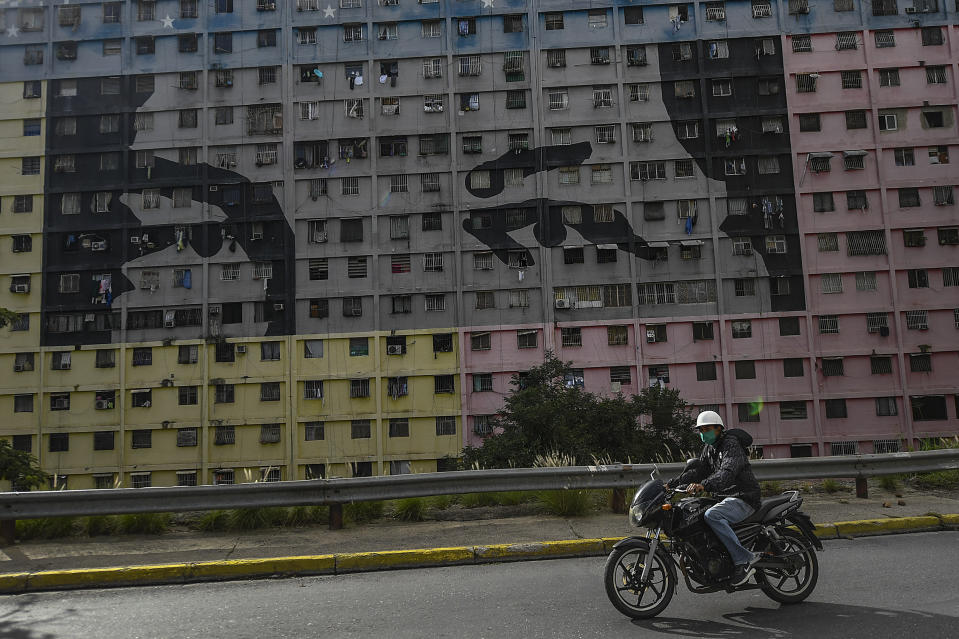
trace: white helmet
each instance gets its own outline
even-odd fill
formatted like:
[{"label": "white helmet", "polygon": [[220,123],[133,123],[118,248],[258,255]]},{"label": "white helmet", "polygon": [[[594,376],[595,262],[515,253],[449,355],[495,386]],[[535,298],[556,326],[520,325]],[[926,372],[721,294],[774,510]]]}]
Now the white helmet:
[{"label": "white helmet", "polygon": [[723,422],[719,414],[714,411],[706,410],[698,414],[696,426],[697,429],[705,425],[718,425],[724,428]]}]

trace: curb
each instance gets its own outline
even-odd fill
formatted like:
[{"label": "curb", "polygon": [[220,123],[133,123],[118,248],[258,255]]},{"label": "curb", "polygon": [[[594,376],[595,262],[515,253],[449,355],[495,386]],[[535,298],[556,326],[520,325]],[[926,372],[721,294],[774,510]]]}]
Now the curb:
[{"label": "curb", "polygon": [[[261,578],[319,575],[334,575],[384,570],[493,563],[512,561],[596,556],[605,556],[622,537],[550,541],[441,548],[400,550],[356,553],[133,566],[71,570],[27,572],[0,574],[0,594],[6,594],[83,588],[156,585]],[[815,534],[821,539],[831,539],[940,530],[959,530],[959,514],[863,520],[817,524]]]}]

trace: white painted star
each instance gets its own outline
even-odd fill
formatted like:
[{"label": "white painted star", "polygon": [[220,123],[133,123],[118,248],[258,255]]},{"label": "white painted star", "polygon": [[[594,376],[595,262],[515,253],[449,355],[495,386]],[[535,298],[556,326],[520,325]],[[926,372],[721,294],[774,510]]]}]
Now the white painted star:
[{"label": "white painted star", "polygon": [[17,25],[12,25],[7,28],[6,32],[7,36],[13,38],[18,37],[20,30]]},{"label": "white painted star", "polygon": [[333,9],[331,5],[329,5],[323,10],[324,14],[324,18],[335,18],[335,9]]},{"label": "white painted star", "polygon": [[494,0],[482,0],[484,9],[485,8],[492,8],[494,5]]},{"label": "white painted star", "polygon": [[174,27],[173,25],[174,19],[167,14],[166,17],[161,19],[162,25],[164,28],[168,28],[173,29]]}]

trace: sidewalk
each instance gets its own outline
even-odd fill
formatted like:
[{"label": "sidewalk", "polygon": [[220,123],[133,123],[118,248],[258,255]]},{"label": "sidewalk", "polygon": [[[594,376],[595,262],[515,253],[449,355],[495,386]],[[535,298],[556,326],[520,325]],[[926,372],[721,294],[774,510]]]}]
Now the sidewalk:
[{"label": "sidewalk", "polygon": [[[454,514],[446,510],[444,516],[456,516],[457,520],[408,523],[387,519],[333,531],[323,526],[224,533],[202,533],[191,531],[178,531],[156,536],[111,536],[23,542],[0,548],[0,574],[158,564],[168,564],[418,549],[487,546],[499,544],[518,544],[548,541],[621,537],[632,533],[625,516],[606,512],[582,518],[563,518],[542,514],[529,514],[531,507],[493,507],[461,510]],[[859,499],[847,491],[831,495],[815,493],[804,495],[803,510],[818,524],[857,520],[872,520],[920,516],[929,513],[959,513],[959,494],[925,494],[907,490],[899,506],[897,497],[872,486],[869,499]],[[518,511],[527,512],[518,516],[505,516]]]}]

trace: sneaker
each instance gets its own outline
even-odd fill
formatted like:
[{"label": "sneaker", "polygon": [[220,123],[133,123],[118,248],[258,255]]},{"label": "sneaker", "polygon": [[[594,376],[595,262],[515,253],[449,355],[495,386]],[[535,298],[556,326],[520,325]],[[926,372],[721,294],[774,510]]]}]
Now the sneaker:
[{"label": "sneaker", "polygon": [[730,580],[730,585],[734,587],[740,586],[746,583],[755,573],[754,565],[761,558],[761,554],[754,554],[752,559],[746,564],[737,565]]}]

